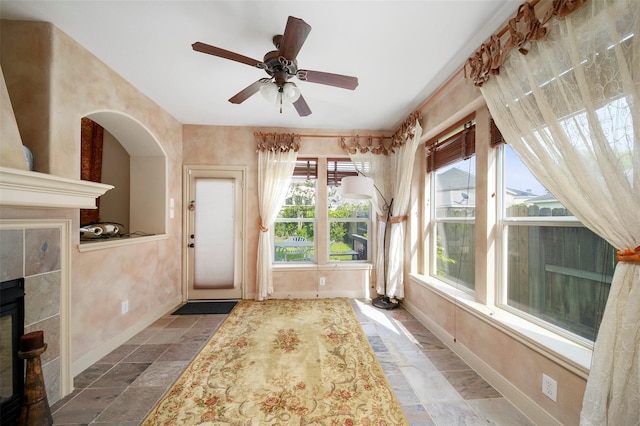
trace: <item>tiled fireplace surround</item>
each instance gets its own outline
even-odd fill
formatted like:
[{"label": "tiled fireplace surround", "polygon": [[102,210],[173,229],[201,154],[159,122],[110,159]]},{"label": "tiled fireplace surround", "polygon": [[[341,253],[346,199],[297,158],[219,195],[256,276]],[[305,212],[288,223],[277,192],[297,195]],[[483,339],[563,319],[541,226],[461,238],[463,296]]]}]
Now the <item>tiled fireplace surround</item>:
[{"label": "tiled fireplace surround", "polygon": [[41,358],[49,403],[59,400],[64,389],[64,376],[68,376],[67,366],[63,360],[68,358],[64,341],[68,341],[63,325],[64,302],[66,298],[64,262],[66,246],[64,233],[69,231],[68,221],[32,220],[0,220],[0,282],[25,277],[25,333],[43,329],[47,348]]}]

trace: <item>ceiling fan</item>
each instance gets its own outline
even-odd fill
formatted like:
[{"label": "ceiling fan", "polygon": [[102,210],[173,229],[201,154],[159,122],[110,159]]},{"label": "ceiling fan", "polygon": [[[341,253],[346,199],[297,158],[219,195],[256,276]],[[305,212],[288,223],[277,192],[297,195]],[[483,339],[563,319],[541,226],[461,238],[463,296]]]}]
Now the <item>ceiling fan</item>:
[{"label": "ceiling fan", "polygon": [[200,42],[193,43],[192,48],[196,51],[212,55],[264,69],[269,76],[258,80],[245,88],[229,99],[231,103],[240,104],[259,91],[266,97],[278,101],[281,113],[283,103],[292,103],[299,115],[304,116],[310,115],[311,111],[295,83],[287,81],[296,76],[299,80],[353,90],[357,87],[359,81],[356,77],[310,70],[299,69],[296,58],[311,29],[309,25],[301,19],[289,16],[287,22],[284,34],[273,36],[273,43],[277,49],[265,54],[263,61],[258,60],[226,50]]}]

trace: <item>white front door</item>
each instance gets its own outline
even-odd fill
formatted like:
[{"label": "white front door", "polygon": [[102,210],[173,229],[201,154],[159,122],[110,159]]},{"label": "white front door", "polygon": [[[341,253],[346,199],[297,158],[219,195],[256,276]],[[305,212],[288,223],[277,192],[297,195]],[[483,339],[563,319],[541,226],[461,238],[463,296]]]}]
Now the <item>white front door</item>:
[{"label": "white front door", "polygon": [[189,184],[184,193],[188,194],[186,219],[187,271],[187,300],[241,299],[243,294],[244,276],[244,242],[243,238],[244,212],[244,169],[221,169],[213,167],[187,166],[185,180]]}]

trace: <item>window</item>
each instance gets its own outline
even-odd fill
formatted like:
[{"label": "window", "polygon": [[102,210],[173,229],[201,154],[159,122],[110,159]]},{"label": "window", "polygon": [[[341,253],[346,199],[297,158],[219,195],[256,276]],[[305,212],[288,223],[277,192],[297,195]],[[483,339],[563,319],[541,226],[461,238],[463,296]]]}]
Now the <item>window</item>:
[{"label": "window", "polygon": [[274,225],[274,262],[313,262],[316,258],[315,230],[316,226],[316,205],[317,159],[297,159],[293,175],[285,201],[282,206]]},{"label": "window", "polygon": [[468,121],[463,125],[459,125],[452,131],[428,143],[427,158],[427,171],[433,173],[431,199],[435,201],[432,204],[432,233],[431,249],[432,257],[430,274],[450,284],[458,286],[467,291],[474,291],[475,247],[475,127],[474,121]]},{"label": "window", "polygon": [[[616,263],[614,247],[588,229],[538,181],[505,141],[493,122],[479,123],[478,146],[475,146],[474,123],[469,116],[426,143],[425,189],[420,205],[424,225],[417,223],[415,236],[420,242],[412,266],[412,281],[450,297],[477,313],[479,318],[491,317],[508,329],[532,342],[541,353],[548,353],[548,349],[588,368],[588,354],[592,350],[608,297]],[[595,149],[588,139],[596,130],[609,141],[608,149],[602,149],[602,155],[613,155],[631,183],[633,179],[634,123],[628,98],[611,99],[588,118],[584,110],[570,112],[558,122],[573,144],[585,151]],[[543,126],[533,136],[551,139],[551,133]],[[591,155],[581,159],[579,153],[572,161],[594,161]],[[589,169],[600,165],[587,163]],[[601,126],[592,126],[595,118]]]},{"label": "window", "polygon": [[535,179],[508,145],[502,145],[500,156],[503,167],[502,190],[502,215],[501,224],[502,238],[503,286],[498,303],[504,308],[535,322],[550,324],[558,331],[564,330],[591,341],[595,339],[608,294],[615,264],[615,249],[605,241],[586,228],[551,194]]},{"label": "window", "polygon": [[[278,264],[349,263],[364,262],[370,260],[369,249],[371,245],[371,220],[370,216],[371,204],[369,200],[343,199],[340,195],[340,185],[343,177],[358,175],[355,166],[348,158],[298,158],[287,195],[273,226],[274,262]],[[321,250],[320,256],[317,249]]]},{"label": "window", "polygon": [[351,161],[338,159],[328,159],[327,164],[327,202],[329,230],[328,240],[329,262],[337,262],[359,260],[369,260],[369,256],[370,200],[345,199],[341,197],[339,188],[342,178],[348,176],[354,176],[358,174],[354,165]]}]

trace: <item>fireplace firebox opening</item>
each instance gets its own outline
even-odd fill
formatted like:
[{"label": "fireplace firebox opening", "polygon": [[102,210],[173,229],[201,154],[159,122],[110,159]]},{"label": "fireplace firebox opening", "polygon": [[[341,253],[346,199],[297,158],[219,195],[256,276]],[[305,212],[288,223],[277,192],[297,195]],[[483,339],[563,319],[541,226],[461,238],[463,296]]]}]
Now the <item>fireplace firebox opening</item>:
[{"label": "fireplace firebox opening", "polygon": [[0,283],[0,298],[1,304],[0,327],[0,422],[3,426],[17,424],[19,418],[24,384],[24,361],[17,356],[20,346],[20,339],[24,332],[24,277]]}]

